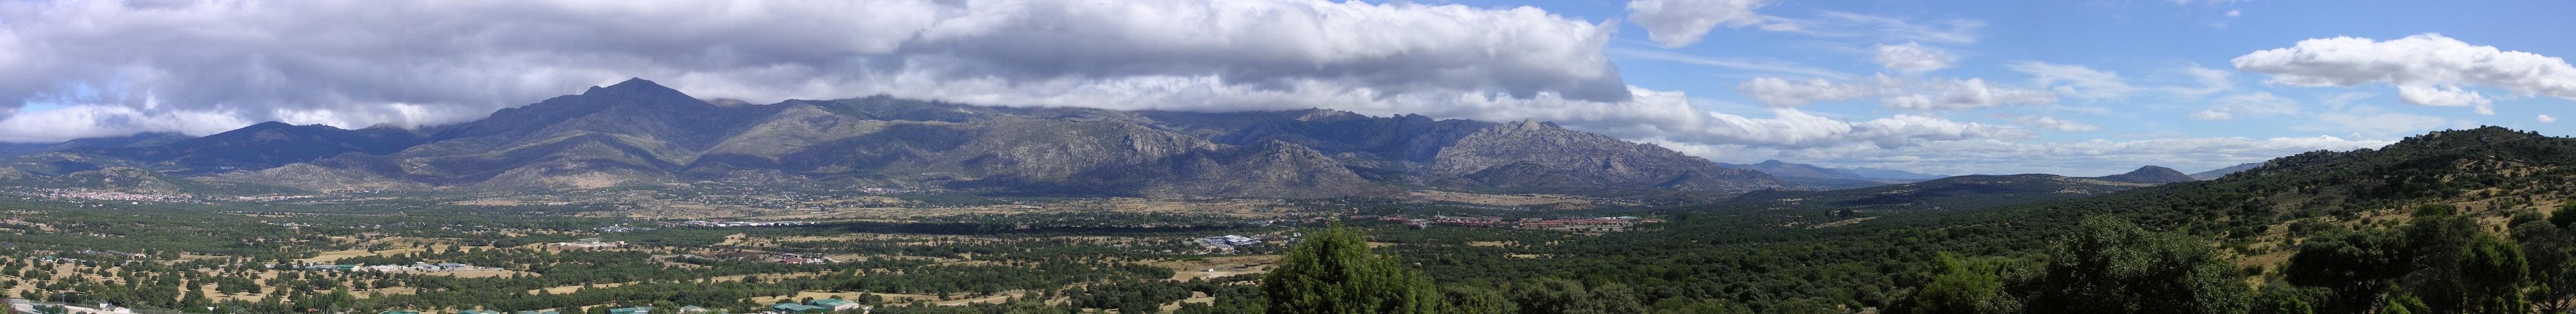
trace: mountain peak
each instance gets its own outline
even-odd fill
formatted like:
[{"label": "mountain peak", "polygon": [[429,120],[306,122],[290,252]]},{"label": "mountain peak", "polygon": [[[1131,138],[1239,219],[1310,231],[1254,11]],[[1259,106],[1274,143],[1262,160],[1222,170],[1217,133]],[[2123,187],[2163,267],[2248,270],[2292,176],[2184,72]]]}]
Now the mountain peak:
[{"label": "mountain peak", "polygon": [[2158,166],[2148,165],[2127,173],[2093,178],[2103,180],[2112,181],[2155,184],[2196,181],[2189,176],[2174,169]]},{"label": "mountain peak", "polygon": [[1542,122],[1538,121],[1533,118],[1525,118],[1524,120],[1511,125],[1515,130],[1526,131],[1534,131],[1554,127],[1556,126],[1551,123]]},{"label": "mountain peak", "polygon": [[639,78],[631,78],[622,82],[602,87],[594,87],[584,92],[583,95],[596,95],[604,91],[623,94],[640,93],[667,94],[673,94],[685,96],[685,94],[652,81]]},{"label": "mountain peak", "polygon": [[641,87],[645,86],[660,87],[662,86],[654,82],[636,77],[630,77],[630,79],[610,86],[608,88],[631,87]]}]

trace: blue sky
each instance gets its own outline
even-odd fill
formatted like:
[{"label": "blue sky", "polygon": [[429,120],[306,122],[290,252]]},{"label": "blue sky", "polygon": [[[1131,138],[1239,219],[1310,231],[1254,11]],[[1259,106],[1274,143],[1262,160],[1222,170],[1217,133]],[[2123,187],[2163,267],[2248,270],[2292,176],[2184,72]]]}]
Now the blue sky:
[{"label": "blue sky", "polygon": [[1736,164],[1772,159],[1839,167],[1868,167],[1944,174],[1999,173],[2113,174],[2152,164],[2193,172],[2309,151],[2369,148],[2433,130],[2494,125],[2570,136],[2576,105],[2576,44],[2564,39],[2576,1],[1798,1],[1722,0],[1362,2],[1315,0],[1142,0],[1095,2],[1035,0],[908,0],[792,2],[555,0],[396,2],[318,0],[181,2],[0,1],[0,142],[41,142],[157,131],[209,134],[269,120],[353,128],[381,124],[427,127],[477,119],[497,110],[640,76],[700,97],[761,102],[885,95],[991,105],[1206,111],[1330,108],[1381,116],[1404,114],[1492,121],[1535,119]]},{"label": "blue sky", "polygon": [[[2147,137],[2269,137],[2331,135],[2349,138],[2394,138],[2434,129],[2390,127],[2358,128],[2304,121],[2334,111],[2325,100],[2360,92],[2348,105],[2371,107],[2384,114],[2413,115],[2447,120],[2437,128],[2496,125],[2563,135],[2576,130],[2565,124],[2538,122],[2537,115],[2576,113],[2576,101],[2548,96],[2496,99],[2494,115],[2482,115],[2469,108],[2420,106],[2399,103],[2394,87],[2382,83],[2348,87],[2300,87],[2265,83],[2266,74],[2236,72],[2229,60],[2254,51],[2292,46],[2301,40],[2346,36],[2387,40],[2433,32],[2473,44],[2551,56],[2576,55],[2576,42],[2553,30],[2576,30],[2576,21],[2564,15],[2576,11],[2576,2],[2530,1],[2481,5],[2447,2],[2395,1],[2253,1],[2181,4],[2161,1],[1976,1],[1936,4],[1907,1],[1839,1],[1835,2],[1784,2],[1758,9],[1763,15],[1809,17],[1830,12],[1864,14],[1928,25],[1951,19],[1973,20],[1985,25],[1961,33],[1977,38],[1975,43],[1932,44],[1959,56],[1954,66],[1925,75],[1984,79],[1997,82],[2026,84],[2033,76],[2008,68],[2012,62],[2033,61],[2079,66],[2118,74],[2126,84],[2142,89],[2205,86],[2184,69],[2195,66],[2229,71],[2234,89],[2198,99],[2151,91],[2100,99],[2068,99],[2049,107],[2010,107],[1943,114],[1956,120],[2011,122],[1991,115],[2048,115],[2103,127],[2096,132],[2042,132],[2042,140],[2061,141]],[[1648,39],[1646,30],[1628,23],[1610,48],[1677,53],[1694,57],[1779,62],[1860,75],[1884,72],[1867,51],[1869,45],[1907,42],[1897,37],[1831,38],[1747,27],[1712,31],[1698,43],[1683,48],[1663,48]],[[1736,83],[1759,76],[1800,77],[1793,73],[1770,73],[1612,53],[1630,84],[1657,89],[1684,91],[1726,104],[1709,109],[1759,115],[1758,103],[1736,92]],[[2277,118],[2204,121],[2187,117],[2224,94],[2266,92],[2299,102],[2301,113]],[[1561,2],[1496,2],[1492,5],[1532,5],[1573,16],[1612,18],[1623,16],[1623,2],[1565,1]],[[1868,98],[1820,103],[1805,110],[1845,117],[1883,116],[1891,112]]]},{"label": "blue sky", "polygon": [[[2037,142],[2124,141],[2149,138],[2256,138],[2332,136],[2349,140],[2393,140],[2437,129],[2495,125],[2565,136],[2576,130],[2568,124],[2545,122],[2540,116],[2564,117],[2576,113],[2576,101],[2547,95],[2520,95],[2490,86],[2465,87],[2493,97],[2491,114],[2473,108],[2417,105],[2401,101],[2396,87],[2388,83],[2314,87],[2270,82],[2271,74],[2236,70],[2231,60],[2256,51],[2292,47],[2305,40],[2348,36],[2382,41],[2433,33],[2473,45],[2553,57],[2576,55],[2576,42],[2553,30],[2576,30],[2575,2],[2551,1],[2479,2],[2363,1],[1980,1],[1931,3],[1911,1],[1778,1],[1753,10],[1765,19],[1814,20],[1842,14],[1902,21],[1907,26],[1877,25],[1842,35],[1766,30],[1763,21],[1735,27],[1719,26],[1688,46],[1668,47],[1652,40],[1648,28],[1624,22],[1607,50],[1629,84],[1652,89],[1688,92],[1708,110],[1752,116],[1764,115],[1767,108],[1737,87],[1756,77],[1809,78],[1821,76],[1807,71],[1709,65],[1706,60],[1760,64],[1796,69],[1820,69],[1859,77],[1891,72],[1874,61],[1876,45],[1918,44],[1945,52],[1955,58],[1948,67],[1909,76],[1981,79],[1990,82],[2045,90],[2037,75],[2014,69],[2013,64],[2031,62],[2078,67],[2112,75],[2131,91],[2096,97],[2060,97],[2056,104],[1933,111],[1892,109],[1871,98],[1823,101],[1798,108],[1812,114],[1848,119],[1865,119],[1903,113],[1932,114],[1959,121],[2010,124],[2023,117],[2041,116],[2099,127],[2070,130],[2035,129]],[[2260,93],[2293,103],[2296,113],[2197,120],[2191,116],[2235,96]],[[1626,1],[1466,1],[1475,5],[1541,7],[1560,14],[1595,20],[1627,17]],[[1936,40],[1896,30],[1905,26],[1926,28],[1967,39]],[[2213,85],[2192,68],[2224,72],[2223,85]],[[2067,172],[2102,173],[2119,169]]]}]

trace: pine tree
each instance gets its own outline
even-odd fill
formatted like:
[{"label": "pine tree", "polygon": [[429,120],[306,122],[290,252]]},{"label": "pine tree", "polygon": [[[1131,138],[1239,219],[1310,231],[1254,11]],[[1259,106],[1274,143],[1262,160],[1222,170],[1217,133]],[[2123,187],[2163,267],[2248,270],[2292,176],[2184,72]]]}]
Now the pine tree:
[{"label": "pine tree", "polygon": [[1336,222],[1320,232],[1312,232],[1289,252],[1278,268],[1263,278],[1262,289],[1269,301],[1268,313],[1436,313],[1439,296],[1427,276],[1402,264],[1396,257],[1371,253],[1363,234]]}]

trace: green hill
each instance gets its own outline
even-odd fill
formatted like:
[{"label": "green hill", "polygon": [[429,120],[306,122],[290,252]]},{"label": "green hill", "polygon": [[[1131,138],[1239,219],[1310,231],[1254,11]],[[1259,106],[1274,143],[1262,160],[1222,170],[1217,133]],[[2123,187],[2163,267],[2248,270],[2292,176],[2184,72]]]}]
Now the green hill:
[{"label": "green hill", "polygon": [[1769,210],[1811,208],[1866,210],[1957,210],[1989,208],[2036,202],[2072,199],[2149,186],[2148,184],[2042,174],[2022,174],[2018,175],[1975,175],[1957,176],[1920,182],[1828,191],[1797,191],[1775,190],[1751,192],[1726,202],[1731,207]]}]

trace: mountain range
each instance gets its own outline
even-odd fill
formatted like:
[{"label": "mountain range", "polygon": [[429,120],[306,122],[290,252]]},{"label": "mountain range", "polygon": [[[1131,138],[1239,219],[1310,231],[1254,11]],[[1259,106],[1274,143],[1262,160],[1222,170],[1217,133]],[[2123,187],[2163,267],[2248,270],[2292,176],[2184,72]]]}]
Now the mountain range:
[{"label": "mountain range", "polygon": [[0,158],[16,157],[36,153],[81,148],[115,148],[156,146],[193,138],[179,133],[169,132],[148,132],[125,136],[76,139],[58,143],[0,143]]},{"label": "mountain range", "polygon": [[1806,164],[1790,163],[1777,160],[1767,160],[1756,164],[1738,164],[1720,163],[1720,167],[1759,171],[1791,182],[1811,185],[1831,189],[1857,188],[1920,181],[1948,177],[1941,175],[1930,175],[1894,170],[1858,168],[1828,168]]},{"label": "mountain range", "polygon": [[2162,184],[2195,181],[2170,168],[2149,165],[2127,173],[2098,177],[2071,177],[2049,174],[1983,175],[1964,175],[1914,182],[1822,191],[1798,191],[1784,190],[1756,191],[1731,199],[1727,203],[1749,206],[1753,208],[1843,208],[1863,210],[1923,210],[1984,208],[2038,202],[2079,198]]},{"label": "mountain range", "polygon": [[65,185],[120,181],[114,186],[171,189],[195,185],[268,186],[315,191],[388,190],[531,191],[710,182],[769,184],[828,184],[934,191],[967,191],[1018,194],[1172,197],[1268,197],[1301,198],[1395,195],[1411,189],[1603,195],[1694,193],[1727,195],[1756,190],[1818,190],[1758,171],[1734,168],[1653,145],[1571,130],[1535,120],[1504,123],[1432,119],[1417,115],[1378,117],[1325,109],[1221,113],[981,106],[880,96],[837,100],[792,100],[764,105],[702,100],[646,80],[636,79],[496,112],[483,119],[458,124],[410,128],[383,126],[355,129],[270,122],[197,138],[160,134],[15,147],[0,180]]},{"label": "mountain range", "polygon": [[1798,163],[1791,163],[1778,160],[1767,160],[1754,164],[1740,164],[1718,163],[1722,167],[1760,171],[1774,176],[1789,177],[1871,180],[1926,180],[1947,177],[1946,175],[1923,174],[1897,170],[1862,168],[1830,168]]},{"label": "mountain range", "polygon": [[2263,166],[2266,162],[2252,162],[2191,174],[2188,177],[2199,180],[2213,180],[2231,174]]}]

